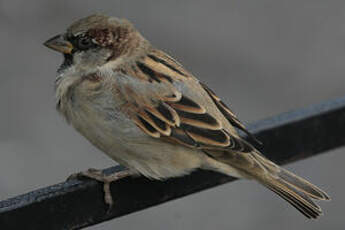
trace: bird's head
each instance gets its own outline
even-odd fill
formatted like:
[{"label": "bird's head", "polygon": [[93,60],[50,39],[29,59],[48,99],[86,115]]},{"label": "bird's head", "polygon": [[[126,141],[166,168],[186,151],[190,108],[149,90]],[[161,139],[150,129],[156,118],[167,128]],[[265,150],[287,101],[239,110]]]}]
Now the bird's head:
[{"label": "bird's head", "polygon": [[133,57],[140,54],[140,51],[148,47],[148,43],[140,34],[128,20],[96,14],[79,20],[69,26],[65,33],[55,36],[44,43],[45,46],[63,54],[65,59],[59,70],[62,71],[72,66],[78,69],[91,70],[104,65],[110,62],[126,57]]}]

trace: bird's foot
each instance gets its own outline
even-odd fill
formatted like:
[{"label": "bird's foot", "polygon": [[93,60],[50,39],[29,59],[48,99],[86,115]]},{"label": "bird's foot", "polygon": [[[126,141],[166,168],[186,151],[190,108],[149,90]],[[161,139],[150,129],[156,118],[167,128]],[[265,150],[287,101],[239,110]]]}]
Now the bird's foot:
[{"label": "bird's foot", "polygon": [[66,179],[69,180],[84,177],[96,180],[103,183],[104,196],[104,200],[105,202],[108,206],[108,213],[112,210],[114,203],[111,193],[110,188],[110,184],[113,182],[118,180],[129,176],[133,174],[127,169],[122,171],[111,173],[113,174],[106,175],[100,170],[91,168],[86,171],[81,172],[73,174]]}]

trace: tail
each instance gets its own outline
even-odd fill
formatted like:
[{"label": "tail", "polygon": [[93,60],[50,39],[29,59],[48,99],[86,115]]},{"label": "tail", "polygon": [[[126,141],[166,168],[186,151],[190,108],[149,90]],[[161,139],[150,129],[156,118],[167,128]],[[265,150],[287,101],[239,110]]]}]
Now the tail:
[{"label": "tail", "polygon": [[[281,168],[258,153],[252,153],[252,155],[255,159],[256,163],[265,171],[259,170],[260,171],[255,170],[257,173],[248,173],[252,178],[257,180],[260,183],[277,194],[288,202],[308,218],[312,218],[314,219],[321,215],[322,211],[320,207],[314,203],[312,199],[321,200],[330,200],[330,197],[323,191],[317,187],[306,180],[286,170]],[[257,172],[262,172],[258,174]]]},{"label": "tail", "polygon": [[318,188],[307,181],[281,168],[281,171],[277,177],[270,177],[264,180],[259,180],[260,183],[271,190],[291,204],[293,206],[308,218],[316,218],[323,213],[322,212],[321,208],[312,201],[312,199],[321,200],[330,200],[329,196],[324,192]]}]

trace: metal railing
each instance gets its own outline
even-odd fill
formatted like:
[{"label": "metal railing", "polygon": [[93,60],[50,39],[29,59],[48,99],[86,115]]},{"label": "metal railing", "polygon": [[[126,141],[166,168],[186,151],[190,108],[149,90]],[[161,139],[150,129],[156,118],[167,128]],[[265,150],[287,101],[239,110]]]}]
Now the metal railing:
[{"label": "metal railing", "polygon": [[[103,186],[99,183],[92,180],[73,180],[61,183],[44,188],[0,202],[0,229],[77,229],[95,224],[131,213],[181,197],[191,194],[235,180],[236,179],[213,172],[199,170],[187,176],[163,181],[152,181],[141,177],[137,178],[125,178],[112,184],[111,190],[115,203],[114,208],[109,214],[103,199]],[[247,128],[265,145],[256,147],[262,151],[268,158],[280,164],[296,161],[345,145],[345,97],[309,107],[286,113],[251,124]],[[105,169],[105,173],[123,170],[121,166]]]}]

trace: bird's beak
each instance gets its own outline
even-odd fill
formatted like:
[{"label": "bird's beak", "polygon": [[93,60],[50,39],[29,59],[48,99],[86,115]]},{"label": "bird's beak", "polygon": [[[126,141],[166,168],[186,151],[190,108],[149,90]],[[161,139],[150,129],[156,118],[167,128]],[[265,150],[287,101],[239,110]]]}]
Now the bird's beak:
[{"label": "bird's beak", "polygon": [[58,35],[48,40],[44,43],[45,46],[61,53],[66,54],[71,54],[73,49],[73,45],[68,41],[66,41],[62,35]]}]

